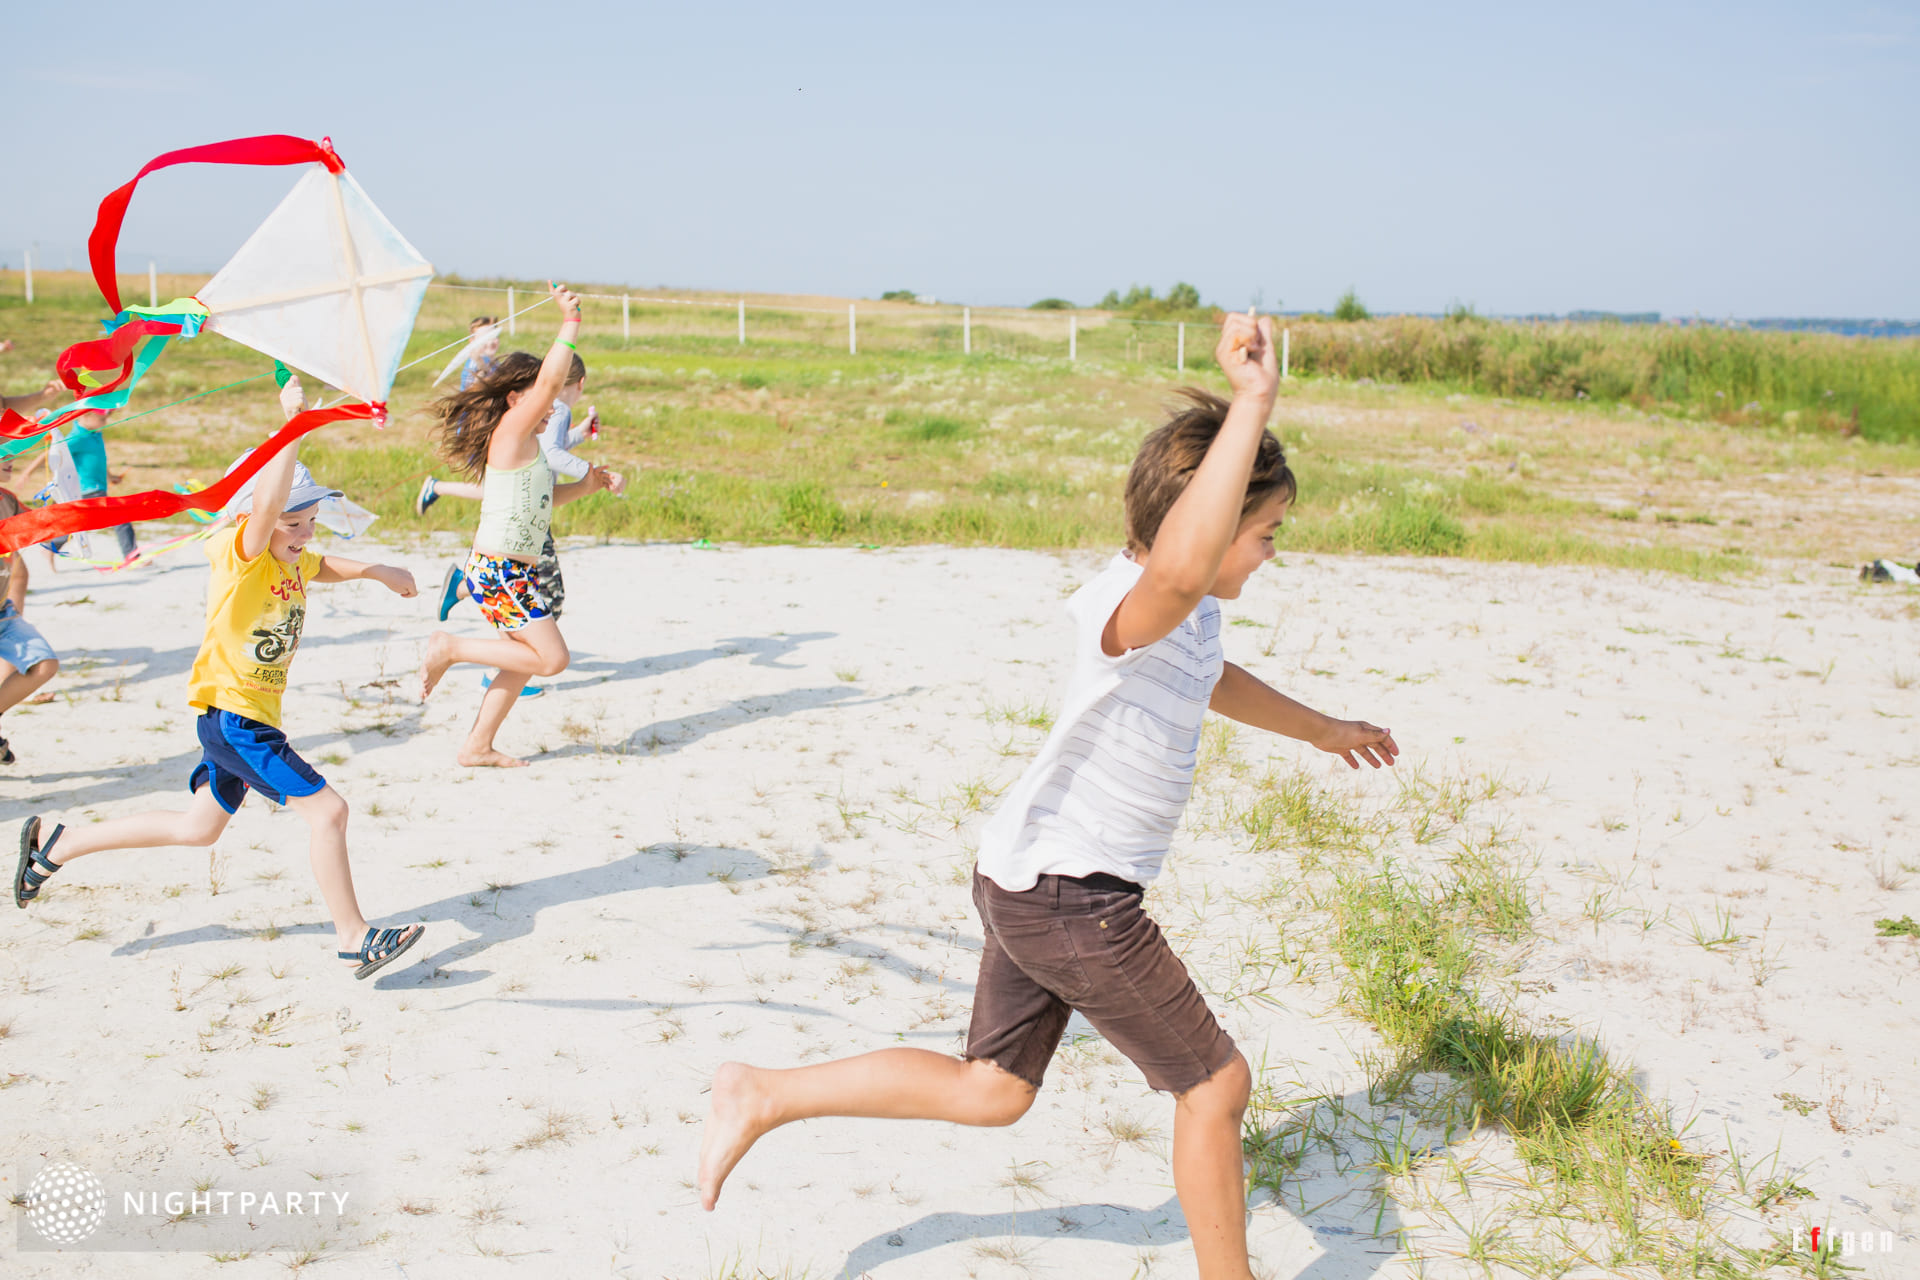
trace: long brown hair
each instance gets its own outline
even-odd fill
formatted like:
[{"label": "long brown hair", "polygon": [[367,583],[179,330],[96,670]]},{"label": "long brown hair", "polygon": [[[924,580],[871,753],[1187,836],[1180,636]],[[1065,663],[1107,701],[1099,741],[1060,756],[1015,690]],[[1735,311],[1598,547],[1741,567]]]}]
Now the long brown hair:
[{"label": "long brown hair", "polygon": [[[443,458],[462,473],[477,481],[484,476],[491,437],[509,407],[508,396],[514,392],[525,392],[533,386],[542,366],[542,360],[526,351],[514,351],[498,359],[486,375],[471,382],[465,390],[456,391],[432,403],[431,410],[439,421],[432,431]],[[579,382],[587,375],[584,360],[575,352],[565,386]]]},{"label": "long brown hair", "polygon": [[[1191,386],[1175,392],[1178,398],[1168,421],[1145,438],[1132,465],[1125,485],[1124,504],[1129,549],[1137,553],[1150,551],[1165,516],[1183,492],[1224,423],[1230,404],[1223,398]],[[1296,496],[1297,486],[1278,439],[1269,431],[1263,431],[1240,510],[1242,521],[1275,495]]]}]

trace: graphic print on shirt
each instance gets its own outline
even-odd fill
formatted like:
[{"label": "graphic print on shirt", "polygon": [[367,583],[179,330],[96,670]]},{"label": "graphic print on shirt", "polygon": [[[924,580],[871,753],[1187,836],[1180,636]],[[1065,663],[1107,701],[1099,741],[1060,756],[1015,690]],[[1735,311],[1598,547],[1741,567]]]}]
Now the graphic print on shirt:
[{"label": "graphic print on shirt", "polygon": [[233,654],[235,672],[243,686],[278,696],[286,687],[290,665],[299,644],[305,617],[304,579],[299,565],[284,569],[267,583],[265,610],[254,618],[245,631],[231,638],[242,650]]},{"label": "graphic print on shirt", "polygon": [[538,544],[544,541],[550,527],[551,515],[551,489],[537,496],[535,510],[526,516],[508,515],[507,524],[514,545]]},{"label": "graphic print on shirt", "polygon": [[254,655],[256,662],[284,667],[297,649],[304,618],[304,610],[301,604],[294,604],[280,622],[254,628],[252,634],[256,640]]}]

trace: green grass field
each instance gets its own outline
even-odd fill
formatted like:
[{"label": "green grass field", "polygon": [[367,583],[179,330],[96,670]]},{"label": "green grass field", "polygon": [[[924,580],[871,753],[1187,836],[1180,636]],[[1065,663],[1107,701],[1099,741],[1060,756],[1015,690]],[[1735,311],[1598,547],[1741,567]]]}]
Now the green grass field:
[{"label": "green grass field", "polygon": [[[845,300],[749,299],[749,344],[737,342],[733,300],[688,295],[688,305],[634,303],[627,342],[618,303],[591,301],[581,352],[591,366],[586,397],[609,427],[592,452],[632,477],[625,498],[595,497],[559,512],[560,533],[626,539],[1104,547],[1120,541],[1122,477],[1140,438],[1158,422],[1172,390],[1187,383],[1223,390],[1205,325],[1188,326],[1186,371],[1174,368],[1173,331],[1088,313],[1077,317],[1079,360],[1068,361],[1063,313],[976,312],[970,356],[949,313],[861,303],[860,353],[846,351]],[[1920,445],[1902,442],[1915,344],[1684,331],[1666,335],[1734,365],[1739,340],[1756,352],[1826,352],[1794,385],[1812,387],[1838,366],[1886,394],[1861,411],[1857,435],[1850,410],[1696,412],[1701,380],[1679,406],[1554,399],[1572,384],[1538,377],[1541,399],[1462,390],[1513,385],[1536,327],[1457,322],[1451,330],[1479,332],[1477,364],[1455,354],[1426,368],[1403,357],[1389,380],[1360,374],[1450,322],[1387,320],[1358,325],[1300,325],[1293,333],[1295,368],[1340,367],[1286,382],[1275,420],[1302,484],[1282,551],[1375,553],[1646,568],[1706,577],[1744,570],[1764,556],[1871,552],[1873,522],[1809,528],[1805,506],[1785,516],[1759,477],[1784,470],[1811,482],[1920,475]],[[125,489],[209,481],[276,422],[268,361],[213,334],[170,349],[108,436]],[[390,429],[335,427],[303,447],[315,472],[379,514],[384,535],[469,528],[477,512],[449,499],[418,520],[409,507],[421,476],[446,473],[430,452],[429,382],[444,355],[401,375]],[[35,305],[24,305],[17,275],[0,275],[0,330],[18,349],[0,358],[0,382],[10,394],[37,386],[64,345],[95,335],[104,307],[83,275],[41,275]],[[501,313],[505,292],[433,290],[409,349],[414,356],[459,340],[471,313]],[[1590,367],[1644,364],[1656,335],[1612,325],[1568,338]],[[543,347],[553,316],[544,308],[522,317],[508,346]],[[155,407],[251,377],[257,380],[151,413]],[[162,298],[199,285],[185,277],[163,281]]]}]

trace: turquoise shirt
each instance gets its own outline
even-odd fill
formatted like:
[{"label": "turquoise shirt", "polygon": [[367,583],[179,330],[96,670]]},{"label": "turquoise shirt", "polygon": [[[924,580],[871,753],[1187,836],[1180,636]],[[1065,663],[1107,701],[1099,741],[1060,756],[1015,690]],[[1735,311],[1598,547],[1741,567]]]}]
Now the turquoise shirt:
[{"label": "turquoise shirt", "polygon": [[109,488],[106,451],[102,434],[77,425],[68,429],[63,438],[71,456],[83,494],[103,493]]}]

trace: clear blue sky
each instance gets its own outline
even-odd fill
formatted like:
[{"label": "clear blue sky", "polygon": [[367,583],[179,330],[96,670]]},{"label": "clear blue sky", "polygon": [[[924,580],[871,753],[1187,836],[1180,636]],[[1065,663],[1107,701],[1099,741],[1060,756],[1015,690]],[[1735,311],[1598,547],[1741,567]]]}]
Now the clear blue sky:
[{"label": "clear blue sky", "polygon": [[[1377,310],[1438,310],[1457,299],[1500,313],[1596,308],[1685,314],[1920,317],[1920,6],[1852,3],[1364,4],[618,4],[428,6],[394,0],[301,7],[247,4],[24,6],[7,20],[11,114],[0,216],[0,259],[17,268],[21,245],[39,241],[46,266],[79,263],[98,199],[159,151],[253,132],[329,135],[374,200],[443,272],[867,296],[898,287],[984,305],[1063,295],[1085,305],[1112,287],[1190,280],[1214,303],[1325,308],[1350,284]],[[125,266],[217,267],[290,184],[287,174],[176,170],[143,183],[123,238]]]}]

